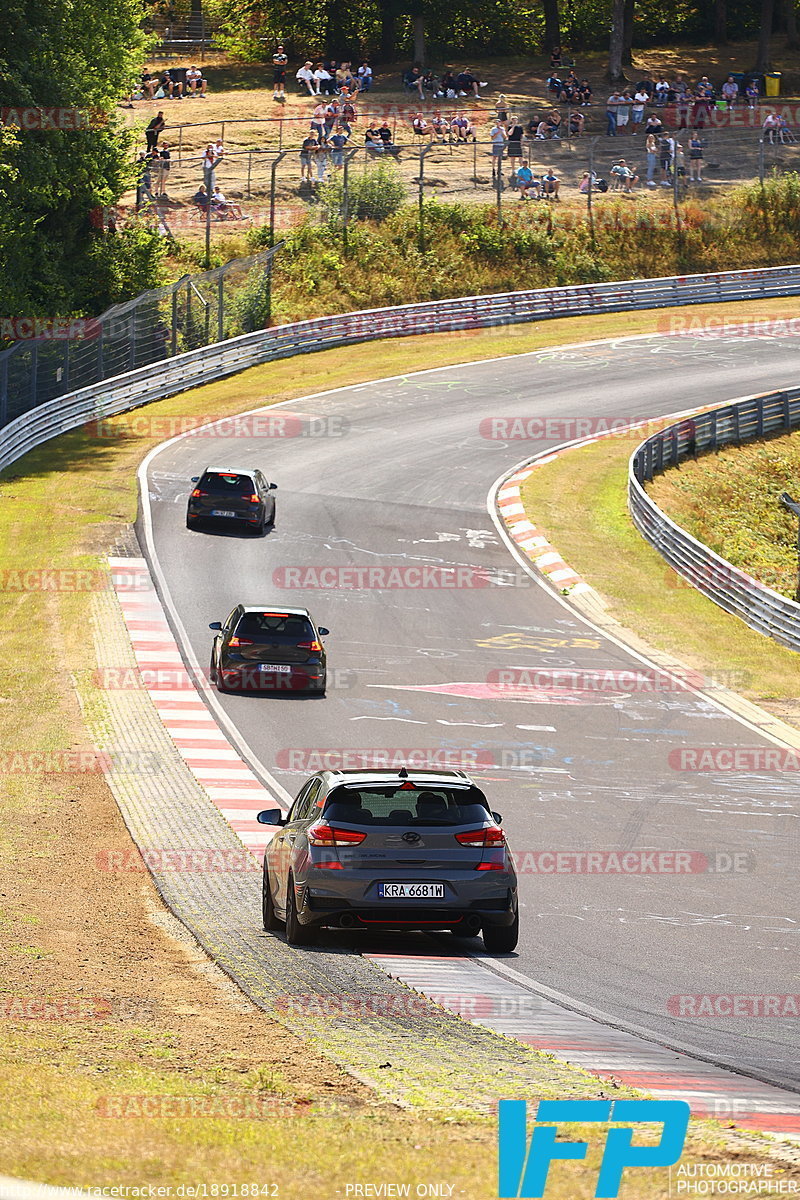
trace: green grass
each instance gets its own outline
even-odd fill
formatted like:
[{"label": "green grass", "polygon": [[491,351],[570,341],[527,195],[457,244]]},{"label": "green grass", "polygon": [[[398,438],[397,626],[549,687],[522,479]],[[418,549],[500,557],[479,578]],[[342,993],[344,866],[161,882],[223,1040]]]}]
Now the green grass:
[{"label": "green grass", "polygon": [[780,504],[779,496],[786,490],[796,498],[800,479],[800,437],[796,434],[752,443],[741,447],[728,447],[717,453],[690,460],[656,478],[648,490],[657,504],[689,532],[727,560],[785,596],[795,599],[798,574],[798,519]]},{"label": "green grass", "polygon": [[626,507],[627,467],[635,439],[613,437],[567,453],[537,469],[526,479],[521,492],[529,519],[541,527],[566,561],[606,599],[612,616],[651,645],[669,653],[700,672],[725,672],[725,677],[745,681],[737,690],[754,702],[776,702],[781,715],[788,719],[797,696],[797,655],[754,632],[682,581],[635,529]]}]

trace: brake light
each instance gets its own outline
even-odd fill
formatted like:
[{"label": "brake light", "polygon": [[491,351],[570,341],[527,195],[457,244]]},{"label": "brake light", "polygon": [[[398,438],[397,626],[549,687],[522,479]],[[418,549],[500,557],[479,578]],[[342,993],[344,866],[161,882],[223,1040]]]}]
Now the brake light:
[{"label": "brake light", "polygon": [[322,650],[322,646],[320,642],[316,640],[306,642],[298,642],[296,648],[299,649],[305,649],[305,650],[318,652]]},{"label": "brake light", "polygon": [[207,492],[201,490],[200,488],[195,488],[191,494],[191,498],[196,498],[209,495]]},{"label": "brake light", "polygon": [[242,496],[242,500],[254,503],[259,503],[259,496],[255,493],[250,494]]},{"label": "brake light", "polygon": [[310,827],[307,834],[309,843],[314,846],[343,846],[360,844],[366,838],[366,833],[354,830],[347,830],[331,827],[324,823],[317,823]]},{"label": "brake light", "polygon": [[255,645],[253,641],[246,639],[241,639],[235,636],[229,640],[229,647],[236,648],[247,645]]},{"label": "brake light", "polygon": [[502,863],[488,862],[482,862],[477,865],[475,869],[479,871],[501,871],[505,868]]},{"label": "brake light", "polygon": [[485,828],[456,834],[455,838],[461,845],[489,847],[505,845],[505,837],[501,828],[497,826],[490,826]]},{"label": "brake light", "polygon": [[312,863],[311,865],[319,869],[344,869],[343,864],[337,861],[322,861],[317,863]]}]

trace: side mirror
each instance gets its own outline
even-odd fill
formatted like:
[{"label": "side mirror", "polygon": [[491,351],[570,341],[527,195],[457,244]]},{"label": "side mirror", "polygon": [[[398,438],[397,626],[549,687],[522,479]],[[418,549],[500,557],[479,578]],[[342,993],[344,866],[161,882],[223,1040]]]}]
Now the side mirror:
[{"label": "side mirror", "polygon": [[282,810],[276,808],[261,811],[257,815],[256,820],[260,823],[273,826],[280,826],[285,825],[286,817]]},{"label": "side mirror", "polygon": [[192,477],[191,480],[192,483],[198,483],[200,478],[201,477]]},{"label": "side mirror", "polygon": [[323,627],[319,627],[318,630],[319,634],[324,637],[330,633],[329,629]]},{"label": "side mirror", "polygon": [[270,490],[276,490],[278,485],[274,482],[270,482],[268,486]]},{"label": "side mirror", "polygon": [[209,623],[209,629],[219,631],[222,629],[222,625],[220,621],[217,621]]},{"label": "side mirror", "polygon": [[495,821],[498,826],[502,824],[503,817],[499,813],[492,811],[491,815]]}]

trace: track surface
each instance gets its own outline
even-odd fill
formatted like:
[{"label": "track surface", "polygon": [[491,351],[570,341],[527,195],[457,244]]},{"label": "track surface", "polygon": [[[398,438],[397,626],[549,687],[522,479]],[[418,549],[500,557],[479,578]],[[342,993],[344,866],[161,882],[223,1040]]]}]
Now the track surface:
[{"label": "track surface", "polygon": [[[500,700],[485,691],[487,676],[495,668],[629,668],[642,663],[583,623],[551,593],[525,579],[480,588],[286,591],[273,573],[282,567],[462,565],[507,573],[514,565],[486,512],[486,495],[499,474],[549,443],[488,441],[479,423],[491,416],[646,418],[797,382],[797,349],[790,341],[660,339],[656,337],[532,354],[358,386],[294,403],[291,410],[349,421],[347,436],[194,438],[171,442],[149,462],[148,475],[155,555],[196,659],[207,664],[211,638],[207,622],[224,618],[236,603],[306,603],[328,628],[329,667],[340,670],[325,699],[228,696],[221,700],[242,741],[292,796],[316,765],[290,760],[289,750],[439,748],[494,756],[495,765],[473,770],[500,811],[515,851],[656,849],[755,854],[752,871],[676,875],[522,874],[522,932],[515,971],[617,1020],[762,1078],[800,1089],[797,1019],[753,1017],[675,1019],[669,998],[682,994],[784,994],[798,992],[796,949],[797,786],[790,774],[690,774],[670,767],[669,752],[684,746],[768,746],[756,732],[690,692],[608,693],[589,702]],[[279,484],[276,528],[263,539],[186,531],[184,518],[189,479],[208,463],[259,466]],[[669,604],[666,567],[660,585]]]}]

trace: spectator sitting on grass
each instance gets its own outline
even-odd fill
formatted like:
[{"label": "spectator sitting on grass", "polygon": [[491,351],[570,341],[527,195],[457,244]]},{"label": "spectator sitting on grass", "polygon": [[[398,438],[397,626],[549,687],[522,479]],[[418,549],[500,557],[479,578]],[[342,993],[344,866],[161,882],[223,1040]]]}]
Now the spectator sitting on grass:
[{"label": "spectator sitting on grass", "polygon": [[439,89],[435,94],[436,98],[455,98],[456,94],[455,78],[452,72],[448,69],[442,75],[439,82]]},{"label": "spectator sitting on grass", "polygon": [[468,95],[471,93],[478,99],[480,99],[479,86],[489,86],[484,82],[479,82],[477,78],[467,66],[456,76],[455,84],[459,95]]},{"label": "spectator sitting on grass", "polygon": [[558,177],[554,172],[552,167],[548,167],[547,172],[541,176],[541,193],[544,198],[559,201],[560,199],[559,195],[560,181]]},{"label": "spectator sitting on grass", "polygon": [[153,100],[155,91],[157,87],[158,83],[157,77],[149,72],[143,71],[141,75],[140,84],[140,89],[144,99]]},{"label": "spectator sitting on grass", "polygon": [[534,191],[535,198],[539,199],[539,181],[534,175],[527,159],[524,159],[516,173],[516,185],[520,193],[520,200],[524,201],[530,199],[530,192]]},{"label": "spectator sitting on grass", "polygon": [[444,143],[450,140],[450,120],[443,114],[437,113],[433,116],[431,124],[433,136],[438,143]]},{"label": "spectator sitting on grass", "polygon": [[399,156],[399,149],[394,145],[392,131],[388,124],[385,120],[382,125],[378,128],[378,133],[381,139],[385,152],[396,158]]},{"label": "spectator sitting on grass", "polygon": [[551,128],[546,119],[541,119],[536,127],[535,133],[534,137],[538,140],[546,140],[550,138],[551,134]]},{"label": "spectator sitting on grass", "polygon": [[652,134],[657,137],[663,133],[664,127],[660,118],[657,114],[653,113],[648,116],[644,129],[645,136]]},{"label": "spectator sitting on grass", "polygon": [[204,215],[208,207],[209,199],[206,189],[204,185],[200,185],[198,190],[193,197],[193,202],[200,210]]},{"label": "spectator sitting on grass", "polygon": [[670,86],[666,78],[662,76],[655,82],[654,95],[654,99],[656,107],[662,107],[666,105],[670,90]]},{"label": "spectator sitting on grass", "polygon": [[315,96],[319,94],[318,86],[317,86],[311,61],[306,61],[302,67],[300,67],[296,73],[296,79],[301,88],[305,87],[309,95]]},{"label": "spectator sitting on grass", "polygon": [[729,75],[725,83],[722,84],[721,93],[722,97],[726,102],[728,109],[731,110],[735,107],[735,103],[739,95],[739,87],[733,76]]},{"label": "spectator sitting on grass", "polygon": [[415,136],[421,139],[425,138],[430,139],[432,135],[432,129],[422,112],[418,112],[412,119],[412,129]]},{"label": "spectator sitting on grass", "polygon": [[630,192],[632,187],[638,183],[638,178],[626,163],[625,159],[622,159],[610,169],[610,173],[614,178],[620,188],[625,192]]},{"label": "spectator sitting on grass", "polygon": [[579,85],[579,97],[581,106],[591,106],[591,98],[593,94],[593,91],[587,79],[582,79]]},{"label": "spectator sitting on grass", "polygon": [[550,56],[550,65],[551,69],[561,68],[562,64],[562,50],[560,45],[557,45],[552,48]]},{"label": "spectator sitting on grass", "polygon": [[553,139],[560,140],[562,118],[559,110],[553,109],[546,119],[546,123],[549,129],[549,138]]},{"label": "spectator sitting on grass", "polygon": [[186,70],[186,85],[187,95],[195,96],[206,97],[207,81],[202,75],[202,72],[193,65]]},{"label": "spectator sitting on grass", "polygon": [[423,77],[421,69],[418,65],[414,65],[403,77],[404,85],[408,90],[416,91],[419,98],[424,100]]},{"label": "spectator sitting on grass", "polygon": [[580,113],[576,111],[571,111],[569,118],[569,136],[573,138],[581,136],[584,130],[585,122],[585,117]]},{"label": "spectator sitting on grass", "polygon": [[357,71],[357,77],[360,92],[369,92],[373,85],[374,80],[372,68],[366,60],[359,67]]},{"label": "spectator sitting on grass", "polygon": [[366,151],[372,155],[383,155],[384,151],[384,145],[378,130],[370,126],[365,131],[364,139]]},{"label": "spectator sitting on grass", "polygon": [[313,71],[313,76],[316,90],[316,94],[332,95],[334,90],[334,81],[328,70],[324,67],[322,63],[317,63]]},{"label": "spectator sitting on grass", "polygon": [[236,219],[243,219],[243,212],[239,205],[228,200],[218,187],[214,187],[211,198],[212,208],[224,215],[230,214]]},{"label": "spectator sitting on grass", "polygon": [[476,142],[476,136],[470,121],[464,112],[459,112],[453,119],[451,125],[451,129],[458,143],[466,143],[470,138]]}]

